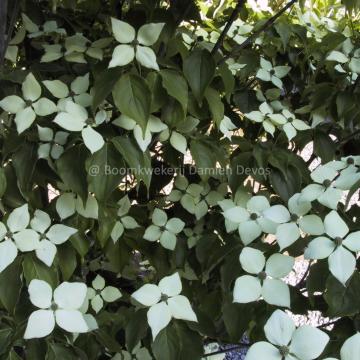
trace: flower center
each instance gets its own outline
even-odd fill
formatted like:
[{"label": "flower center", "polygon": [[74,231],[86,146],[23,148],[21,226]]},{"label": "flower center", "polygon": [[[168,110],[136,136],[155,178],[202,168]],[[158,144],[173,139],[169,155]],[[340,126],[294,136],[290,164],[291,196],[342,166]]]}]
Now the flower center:
[{"label": "flower center", "polygon": [[327,179],[325,181],[324,179],[323,186],[327,188],[330,187],[331,183],[331,180]]},{"label": "flower center", "polygon": [[275,73],[276,72],[272,69],[272,71],[271,69],[269,73],[271,74],[269,75],[274,75]]},{"label": "flower center", "polygon": [[281,346],[279,349],[279,351],[282,356],[283,357],[287,357],[285,356],[289,355],[290,352],[288,347],[286,346]]},{"label": "flower center", "polygon": [[34,103],[30,100],[25,100],[26,107],[28,107],[32,106],[32,103]]},{"label": "flower center", "polygon": [[336,237],[334,240],[336,245],[339,246],[341,246],[343,241],[344,240],[340,237]]},{"label": "flower center", "polygon": [[40,240],[42,240],[46,239],[46,235],[47,234],[43,233],[41,234],[40,235]]},{"label": "flower center", "polygon": [[252,220],[256,220],[258,217],[259,216],[255,213],[251,213],[250,218]]},{"label": "flower center", "polygon": [[291,214],[291,220],[292,222],[296,222],[299,218],[300,217],[296,214]]},{"label": "flower center", "polygon": [[262,281],[264,281],[267,277],[267,275],[265,271],[263,271],[258,274],[258,278]]},{"label": "flower center", "polygon": [[137,46],[139,45],[139,41],[136,39],[134,39],[131,44],[136,47]]},{"label": "flower center", "polygon": [[161,299],[159,300],[166,302],[167,301],[169,297],[165,294],[162,293],[161,295]]},{"label": "flower center", "polygon": [[54,302],[53,301],[50,307],[50,308],[52,311],[56,311],[58,309],[58,305]]},{"label": "flower center", "polygon": [[353,165],[354,163],[354,159],[351,157],[349,157],[346,162],[347,162],[348,165]]},{"label": "flower center", "polygon": [[5,237],[10,238],[14,237],[13,236],[13,233],[11,231],[7,231],[5,235]]}]

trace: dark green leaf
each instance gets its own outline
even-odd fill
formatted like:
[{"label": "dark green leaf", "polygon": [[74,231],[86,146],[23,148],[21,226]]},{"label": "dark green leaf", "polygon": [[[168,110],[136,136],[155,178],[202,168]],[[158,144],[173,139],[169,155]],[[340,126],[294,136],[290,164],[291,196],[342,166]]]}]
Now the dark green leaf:
[{"label": "dark green leaf", "polygon": [[160,73],[162,80],[163,87],[165,88],[169,95],[179,101],[183,108],[185,113],[187,109],[188,97],[188,87],[185,79],[180,74],[175,71],[171,70],[161,70]]},{"label": "dark green leaf", "polygon": [[124,74],[116,84],[113,90],[113,96],[115,104],[120,111],[134,120],[139,124],[144,131],[145,131],[148,120],[150,114],[151,98],[150,90],[145,80],[138,76],[130,74]]},{"label": "dark green leaf", "polygon": [[85,166],[85,163],[88,156],[88,151],[84,145],[76,145],[64,152],[62,156],[58,159],[56,163],[59,175],[67,187],[77,194],[81,196],[84,203],[88,197],[87,184],[87,174]]},{"label": "dark green leaf", "polygon": [[112,141],[115,147],[123,157],[125,161],[128,165],[133,170],[138,181],[143,181],[147,188],[149,188],[151,179],[151,164],[150,155],[148,151],[144,153],[140,150],[138,146],[130,138],[126,137],[116,137],[112,139]]},{"label": "dark green leaf", "polygon": [[58,275],[56,271],[52,268],[50,268],[43,263],[39,260],[32,254],[25,254],[23,261],[23,270],[27,285],[34,279],[44,280],[51,285],[53,289],[58,285]]},{"label": "dark green leaf", "polygon": [[92,107],[95,111],[103,101],[110,95],[112,91],[114,86],[119,79],[123,71],[121,67],[114,68],[107,69],[98,74],[95,79],[94,90],[93,102]]},{"label": "dark green leaf", "polygon": [[202,50],[198,49],[193,51],[190,56],[186,58],[184,62],[183,67],[184,74],[196,99],[201,104],[205,92],[207,88],[211,82],[214,76],[216,67],[214,59],[211,55],[207,50]]},{"label": "dark green leaf", "polygon": [[19,256],[15,261],[4,270],[0,274],[0,301],[9,313],[13,313],[16,305],[18,301],[22,285],[21,277],[22,273],[22,268],[21,266],[22,260]]},{"label": "dark green leaf", "polygon": [[152,345],[153,352],[156,360],[197,360],[201,359],[203,352],[203,347],[200,335],[187,328],[185,324],[174,322],[169,325],[158,334]]},{"label": "dark green leaf", "polygon": [[125,169],[123,160],[118,152],[112,143],[106,143],[102,148],[87,159],[86,166],[88,177],[89,191],[94,193],[96,197],[99,201],[105,201],[119,184],[125,173]]}]

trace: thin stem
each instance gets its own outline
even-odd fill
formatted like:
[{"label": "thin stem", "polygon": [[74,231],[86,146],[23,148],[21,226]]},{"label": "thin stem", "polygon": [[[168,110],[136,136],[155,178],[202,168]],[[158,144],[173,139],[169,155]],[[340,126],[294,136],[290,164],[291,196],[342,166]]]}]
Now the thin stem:
[{"label": "thin stem", "polygon": [[11,40],[14,27],[15,27],[15,23],[18,15],[20,4],[19,0],[15,0],[15,1],[10,21],[8,30],[7,32],[7,36],[5,50],[5,52]]},{"label": "thin stem", "polygon": [[8,1],[6,0],[0,0],[0,66],[2,66],[4,59],[6,51],[6,31],[7,19],[8,5]]},{"label": "thin stem", "polygon": [[251,346],[250,344],[242,343],[241,344],[228,349],[220,350],[210,353],[204,355],[203,358],[208,357],[214,355],[225,353],[232,351],[241,349],[245,347],[249,347]]},{"label": "thin stem", "polygon": [[221,47],[226,35],[234,21],[236,20],[240,12],[246,1],[247,0],[238,0],[237,4],[232,13],[222,32],[219,37],[211,52],[212,55],[216,54],[216,53],[220,48]]},{"label": "thin stem", "polygon": [[308,266],[304,274],[301,279],[297,284],[296,286],[297,288],[301,288],[301,286],[303,282],[309,273],[311,265],[311,262],[309,262]]},{"label": "thin stem", "polygon": [[267,29],[288,9],[294,4],[298,1],[296,0],[291,0],[288,4],[283,7],[280,11],[266,21],[264,25],[245,40],[244,42],[237,46],[235,46],[233,50],[219,61],[219,65],[226,61],[229,58],[233,55],[237,53],[244,48],[254,41],[258,36],[260,34]]},{"label": "thin stem", "polygon": [[[341,141],[340,140],[339,145],[343,144],[347,142],[351,139],[359,135],[360,135],[360,129],[359,129],[355,131],[351,134],[346,137]],[[359,77],[360,79],[360,76]]]}]

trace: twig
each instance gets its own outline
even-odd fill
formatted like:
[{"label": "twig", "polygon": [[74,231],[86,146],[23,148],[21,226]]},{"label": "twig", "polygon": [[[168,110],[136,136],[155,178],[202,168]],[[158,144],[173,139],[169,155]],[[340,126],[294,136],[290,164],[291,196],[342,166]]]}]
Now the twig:
[{"label": "twig", "polygon": [[359,135],[360,135],[360,129],[357,130],[353,132],[353,133],[349,135],[339,142],[337,143],[340,145],[344,144],[350,140],[351,139]]},{"label": "twig", "polygon": [[232,13],[222,32],[219,37],[211,52],[212,55],[216,54],[216,53],[220,48],[221,47],[225,37],[234,21],[236,20],[240,12],[246,1],[247,0],[238,0],[237,4]]},{"label": "twig", "polygon": [[284,6],[281,10],[265,22],[265,23],[261,28],[256,31],[250,36],[242,43],[239,45],[234,47],[233,51],[232,51],[221,59],[219,62],[219,65],[226,61],[227,59],[241,50],[250,44],[253,40],[257,38],[260,33],[261,33],[271,26],[282,14],[294,4],[298,1],[296,0],[291,0],[288,4]]},{"label": "twig", "polygon": [[301,288],[301,286],[304,281],[309,273],[311,266],[311,262],[309,262],[308,266],[301,279],[297,284],[296,286],[297,288]]},{"label": "twig", "polygon": [[14,6],[12,12],[8,30],[7,33],[6,45],[5,50],[5,52],[11,40],[13,31],[15,26],[15,24],[18,14],[20,5],[20,1],[19,0],[15,0]]},{"label": "twig", "polygon": [[241,349],[245,347],[249,347],[251,346],[250,344],[242,343],[242,344],[235,346],[234,347],[222,350],[220,350],[210,353],[203,355],[203,358],[208,357],[214,355],[225,353],[232,351]]},{"label": "twig", "polygon": [[0,0],[0,66],[2,66],[4,60],[6,49],[6,29],[7,21],[8,1],[6,0]]}]

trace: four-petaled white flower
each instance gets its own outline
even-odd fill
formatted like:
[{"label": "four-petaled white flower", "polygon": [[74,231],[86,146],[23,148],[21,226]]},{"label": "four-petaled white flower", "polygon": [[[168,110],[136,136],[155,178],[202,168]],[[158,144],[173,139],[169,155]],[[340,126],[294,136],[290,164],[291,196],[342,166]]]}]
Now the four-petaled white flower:
[{"label": "four-petaled white flower", "polygon": [[112,29],[115,38],[121,45],[116,46],[112,55],[112,58],[109,64],[109,68],[113,67],[126,65],[133,61],[134,57],[142,65],[150,69],[159,70],[159,67],[156,60],[156,56],[154,52],[150,47],[156,43],[164,26],[164,23],[152,23],[141,26],[137,33],[133,27],[129,24],[111,17]]},{"label": "four-petaled white flower", "polygon": [[264,81],[270,81],[276,86],[281,89],[282,89],[283,85],[281,78],[285,77],[289,72],[292,68],[289,66],[277,66],[273,67],[270,61],[267,60],[263,58],[260,58],[260,64],[261,68],[257,71],[256,77]]},{"label": "four-petaled white flower", "polygon": [[36,250],[40,243],[39,241],[40,237],[36,231],[27,228],[30,222],[30,216],[28,208],[28,204],[25,204],[20,207],[14,209],[9,215],[5,225],[4,223],[0,222],[0,273],[13,262],[17,256],[19,250],[22,252],[27,252]]},{"label": "four-petaled white flower", "polygon": [[42,36],[48,36],[53,34],[57,34],[61,36],[67,35],[66,34],[66,30],[63,28],[59,28],[57,22],[53,20],[51,20],[44,22],[44,24],[40,26],[34,23],[26,14],[22,13],[22,20],[26,30],[29,34],[28,35],[29,38],[36,38]]},{"label": "four-petaled white flower", "polygon": [[178,273],[163,278],[158,285],[150,284],[146,284],[132,294],[132,298],[141,304],[150,308],[147,313],[148,322],[152,332],[153,339],[155,339],[159,332],[169,324],[172,318],[189,321],[197,322],[197,317],[192,308],[188,298],[180,294],[182,290],[182,285],[180,277]]},{"label": "four-petaled white flower", "polygon": [[66,84],[59,80],[47,80],[43,81],[44,85],[55,98],[59,99],[57,106],[60,111],[66,111],[65,105],[67,101],[71,100],[76,103],[84,107],[89,107],[91,104],[93,99],[92,95],[88,93],[88,91],[90,84],[89,73],[85,74],[86,75],[76,77],[70,84],[70,89]]},{"label": "four-petaled white flower", "polygon": [[131,204],[129,199],[127,195],[118,201],[119,208],[117,212],[118,219],[117,220],[112,230],[111,235],[112,240],[113,240],[115,244],[122,235],[125,229],[134,229],[140,226],[138,224],[136,221],[133,217],[127,215],[131,207]]},{"label": "four-petaled white flower", "polygon": [[281,224],[277,227],[276,232],[276,238],[281,251],[282,250],[293,244],[300,236],[300,230],[307,234],[314,235],[320,235],[324,233],[324,227],[323,223],[321,219],[318,215],[312,214],[306,215],[311,209],[311,203],[306,201],[300,201],[301,196],[300,193],[295,193],[288,201],[288,208],[291,214],[290,222]]},{"label": "four-petaled white flower", "polygon": [[283,124],[282,128],[286,134],[289,141],[293,139],[297,134],[297,131],[304,131],[310,129],[311,129],[311,127],[303,121],[299,119],[297,119],[293,113],[292,113],[287,109],[282,109],[282,114],[286,120],[286,124]]},{"label": "four-petaled white flower", "polygon": [[[238,229],[241,240],[247,246],[264,232],[270,234],[275,234],[278,224],[264,216],[264,212],[270,208],[270,204],[266,197],[262,196],[253,196],[246,204],[246,208],[240,206],[228,207],[223,213],[225,219],[238,225]],[[272,211],[272,212],[276,213],[276,209]]]},{"label": "four-petaled white flower", "polygon": [[158,118],[152,115],[149,117],[146,128],[144,133],[141,127],[133,119],[123,114],[112,122],[114,125],[118,126],[127,130],[132,130],[135,139],[138,145],[143,152],[145,152],[151,143],[152,139],[152,133],[158,133],[168,128],[166,124],[165,124]]},{"label": "four-petaled white flower", "polygon": [[108,303],[114,302],[119,299],[122,295],[120,291],[116,288],[112,286],[106,286],[105,279],[98,274],[92,282],[92,288],[88,288],[87,293],[87,299],[90,301],[92,309],[97,313],[102,309],[104,305],[104,301]]},{"label": "four-petaled white flower", "polygon": [[144,238],[145,239],[152,242],[159,240],[161,245],[165,248],[170,250],[174,250],[176,245],[176,235],[182,231],[185,225],[183,221],[178,218],[171,218],[169,221],[167,215],[162,209],[155,208],[155,209],[152,215],[152,220],[153,224],[148,227],[145,231]]},{"label": "four-petaled white flower", "polygon": [[38,149],[38,157],[40,158],[49,159],[50,157],[56,160],[61,156],[64,151],[64,147],[63,147],[66,143],[67,139],[69,135],[67,132],[59,131],[54,134],[53,129],[46,127],[42,127],[38,125],[38,131],[39,139],[41,143]]},{"label": "four-petaled white flower", "polygon": [[276,310],[267,321],[264,327],[265,336],[269,342],[264,341],[258,342],[251,346],[244,360],[313,360],[318,358],[324,350],[329,341],[329,336],[324,332],[314,327],[308,325],[304,325],[296,328],[292,319],[284,312],[280,310]]},{"label": "four-petaled white flower", "polygon": [[52,101],[46,98],[40,98],[41,94],[41,87],[32,73],[29,73],[22,84],[22,98],[16,95],[9,95],[0,101],[0,107],[5,111],[15,115],[15,121],[18,133],[21,133],[30,127],[36,118],[36,116],[46,116],[51,114],[57,112],[57,107]]},{"label": "four-petaled white flower", "polygon": [[[360,349],[360,334],[359,332],[357,333],[346,340],[341,348],[340,353],[340,360],[357,360],[359,359]],[[323,360],[336,360],[338,359],[332,358],[327,358]]]},{"label": "four-petaled white flower", "polygon": [[344,285],[356,269],[356,258],[351,252],[360,252],[360,231],[353,232],[348,235],[349,229],[347,225],[337,212],[333,210],[325,217],[324,222],[325,232],[332,240],[324,236],[316,238],[310,242],[304,253],[305,259],[323,259],[328,258],[329,269],[333,276],[337,279]]},{"label": "four-petaled white flower", "polygon": [[325,60],[332,61],[339,63],[334,67],[338,72],[342,73],[346,73],[343,67],[347,63],[348,67],[353,73],[360,74],[360,48],[354,50],[354,46],[352,43],[351,39],[348,38],[342,43],[341,48],[342,51],[336,50],[331,51]]},{"label": "four-petaled white flower", "polygon": [[42,45],[46,53],[41,57],[41,62],[50,62],[55,61],[63,57],[68,62],[82,63],[86,64],[87,62],[85,56],[86,55],[93,58],[98,60],[102,60],[103,56],[103,49],[108,46],[111,42],[111,38],[103,38],[92,42],[88,39],[81,33],[77,33],[72,36],[65,38],[64,46],[60,44],[44,44]]},{"label": "four-petaled white flower", "polygon": [[300,201],[304,200],[310,202],[316,200],[323,205],[331,209],[336,209],[339,202],[342,196],[344,190],[349,190],[347,189],[341,189],[337,187],[337,184],[335,179],[338,175],[338,171],[332,166],[328,163],[328,164],[318,166],[311,174],[311,177],[315,184],[311,184],[305,187],[301,192]]},{"label": "four-petaled white flower", "polygon": [[267,261],[261,251],[246,246],[242,251],[239,258],[242,268],[247,272],[256,275],[243,275],[236,279],[233,296],[234,302],[241,303],[246,303],[256,301],[262,297],[268,304],[286,307],[290,308],[290,294],[288,286],[280,279],[288,275],[292,269],[294,264],[294,258],[278,253],[271,255]]},{"label": "four-petaled white flower", "polygon": [[93,153],[94,153],[102,148],[105,142],[101,134],[100,134],[92,128],[102,123],[106,120],[106,112],[101,111],[95,115],[95,119],[91,119],[89,118],[87,110],[83,107],[69,100],[65,105],[65,111],[58,113],[54,120],[54,122],[63,128],[69,131],[80,132],[81,130],[82,137],[84,141],[85,146]]},{"label": "four-petaled white flower", "polygon": [[249,113],[244,113],[245,117],[253,121],[258,123],[262,123],[263,126],[266,132],[270,133],[273,136],[276,129],[274,123],[277,125],[283,125],[286,123],[286,119],[280,114],[275,114],[273,109],[267,102],[263,102],[259,107],[259,110],[252,111]]},{"label": "four-petaled white flower", "polygon": [[98,205],[97,201],[95,197],[89,194],[84,205],[82,198],[73,193],[68,192],[61,194],[58,198],[56,202],[56,209],[61,219],[65,219],[71,216],[77,212],[82,216],[86,218],[98,219]]},{"label": "four-petaled white flower", "polygon": [[49,267],[51,266],[54,260],[57,250],[56,246],[64,243],[73,235],[77,232],[77,229],[61,224],[57,224],[51,225],[51,220],[48,214],[40,210],[36,210],[33,218],[30,223],[31,228],[36,231],[39,235],[40,241],[38,246],[35,250],[36,256]]},{"label": "four-petaled white flower", "polygon": [[94,322],[95,320],[90,314],[82,314],[79,310],[86,297],[87,289],[85,283],[73,282],[64,282],[57,287],[54,292],[49,284],[42,280],[34,279],[30,282],[28,290],[31,303],[40,309],[33,312],[29,317],[24,336],[25,339],[41,338],[50,334],[55,327],[55,323],[60,327],[65,330],[72,333],[84,333],[90,331],[92,327],[88,323],[88,321]]}]

